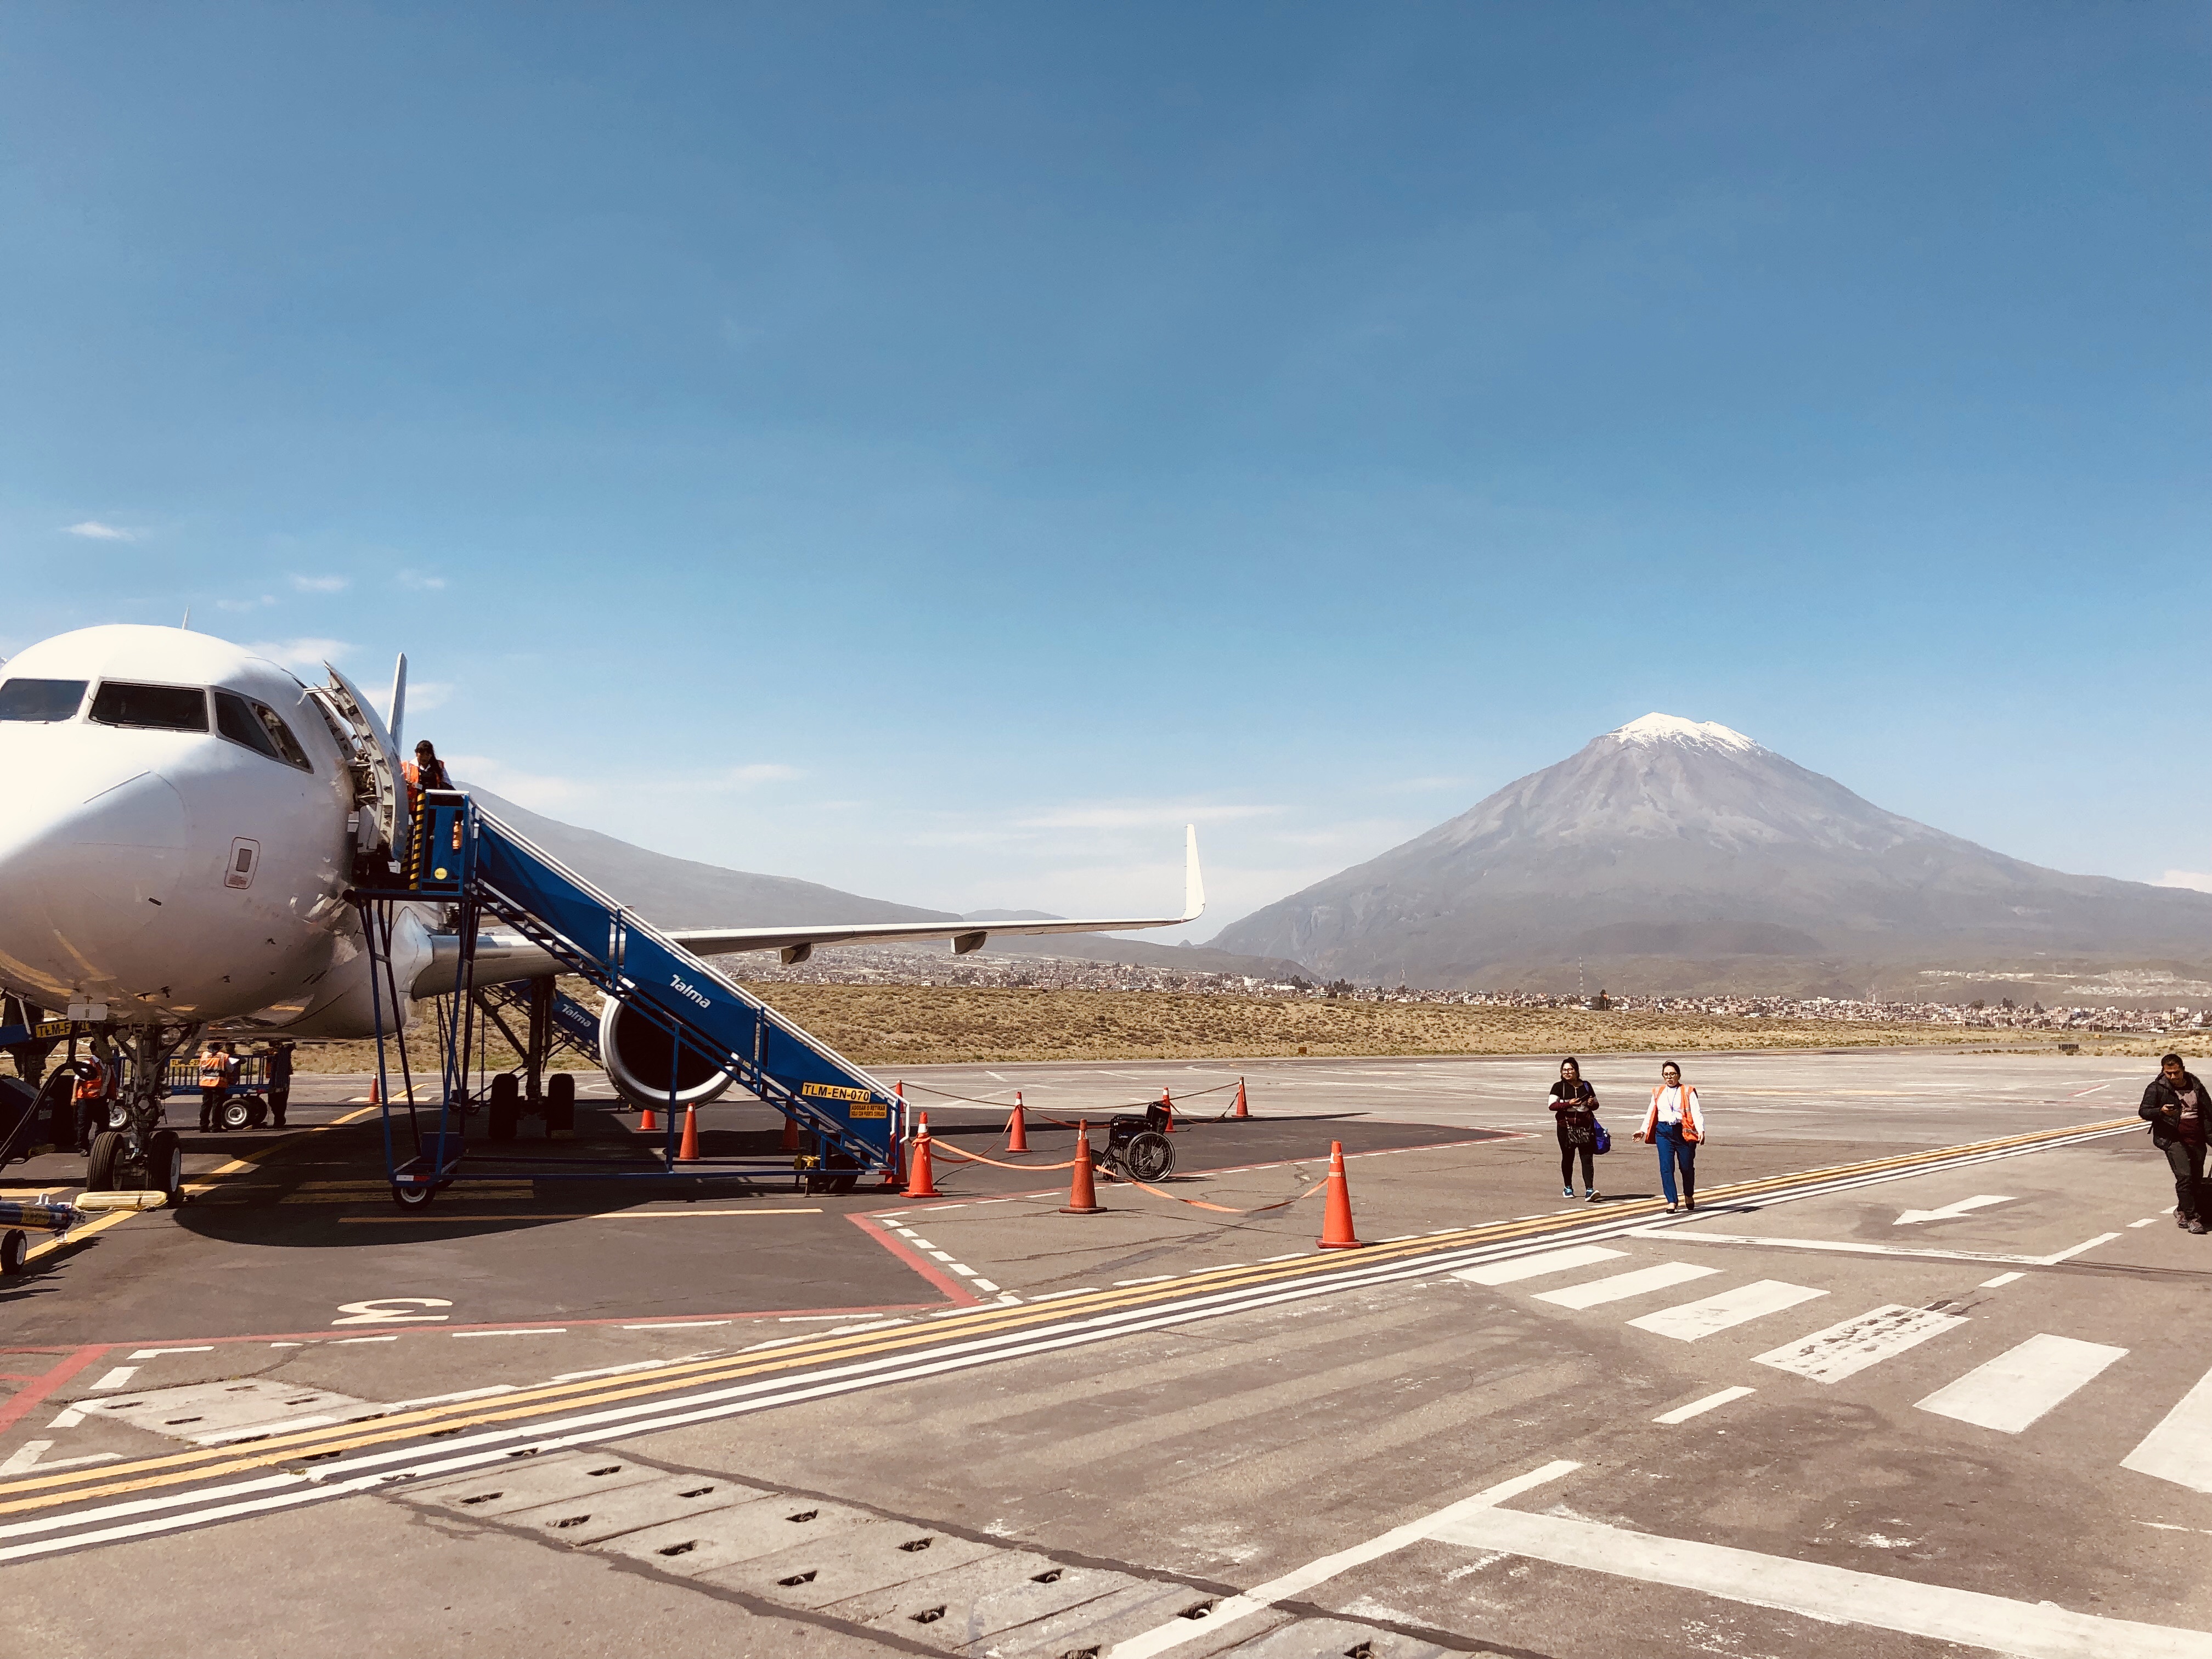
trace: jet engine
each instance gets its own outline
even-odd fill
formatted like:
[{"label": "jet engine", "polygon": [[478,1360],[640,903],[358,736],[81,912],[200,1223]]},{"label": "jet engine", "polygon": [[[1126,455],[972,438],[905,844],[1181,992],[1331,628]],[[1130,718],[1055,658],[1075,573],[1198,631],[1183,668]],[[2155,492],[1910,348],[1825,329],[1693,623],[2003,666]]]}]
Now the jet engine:
[{"label": "jet engine", "polygon": [[[687,1042],[678,1055],[673,1035],[656,1016],[633,1008],[617,999],[607,998],[602,1012],[599,1036],[601,1057],[610,1079],[626,1100],[635,1105],[665,1107],[672,1101],[678,1106],[706,1103],[721,1095],[730,1085],[732,1079]],[[674,1089],[671,1089],[672,1061],[674,1065]]]}]

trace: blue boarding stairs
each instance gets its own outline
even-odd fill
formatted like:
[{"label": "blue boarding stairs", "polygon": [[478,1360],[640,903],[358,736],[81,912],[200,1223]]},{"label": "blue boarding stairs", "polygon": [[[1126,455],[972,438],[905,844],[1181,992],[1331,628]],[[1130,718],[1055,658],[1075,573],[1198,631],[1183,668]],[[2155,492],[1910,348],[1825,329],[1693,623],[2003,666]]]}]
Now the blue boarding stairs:
[{"label": "blue boarding stairs", "polygon": [[[902,1174],[905,1105],[895,1091],[638,916],[459,791],[426,791],[419,802],[410,876],[404,886],[355,890],[372,959],[380,1084],[387,1165],[395,1200],[405,1207],[426,1203],[452,1182],[477,1179],[679,1179],[775,1169],[819,1189],[848,1190],[869,1174],[893,1182]],[[558,1041],[597,1054],[597,1019],[580,1004],[553,991],[549,979],[478,988],[474,979],[478,930],[491,920],[505,924],[548,954],[562,973],[577,975],[666,1036],[671,1058],[665,1133],[656,1156],[528,1158],[465,1139],[462,1123],[479,1108],[484,1045],[489,1024],[515,1036],[496,1011],[534,1012],[526,1043],[532,1056]],[[434,1113],[416,1104],[404,1043],[392,1042],[404,1083],[397,1099],[390,1084],[386,1027],[398,1028],[403,994],[392,963],[396,914],[427,903],[444,908],[460,943],[453,993],[438,999],[441,1081]],[[802,1152],[777,1158],[678,1158],[678,1093],[687,1060],[720,1071],[797,1126]]]}]

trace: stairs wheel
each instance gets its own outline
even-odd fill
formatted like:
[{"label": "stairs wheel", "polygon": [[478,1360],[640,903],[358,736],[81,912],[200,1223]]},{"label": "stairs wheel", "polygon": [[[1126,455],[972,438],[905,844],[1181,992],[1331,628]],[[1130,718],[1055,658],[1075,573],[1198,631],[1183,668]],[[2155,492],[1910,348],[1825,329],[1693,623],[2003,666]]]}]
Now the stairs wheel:
[{"label": "stairs wheel", "polygon": [[115,1170],[124,1146],[124,1135],[112,1129],[100,1131],[94,1135],[88,1163],[86,1190],[98,1192],[114,1190]]},{"label": "stairs wheel", "polygon": [[21,1272],[27,1258],[27,1243],[26,1233],[21,1230],[10,1230],[0,1237],[0,1272],[11,1275]]},{"label": "stairs wheel", "polygon": [[512,1073],[503,1073],[493,1079],[489,1089],[488,1106],[489,1137],[495,1141],[506,1141],[514,1139],[521,1109],[518,1080]]},{"label": "stairs wheel", "polygon": [[220,1109],[220,1123],[224,1129],[232,1131],[243,1130],[252,1127],[254,1121],[253,1102],[249,1097],[234,1097],[226,1099]]},{"label": "stairs wheel", "polygon": [[544,1111],[548,1133],[569,1132],[574,1129],[575,1103],[575,1078],[573,1073],[555,1073],[548,1081]]},{"label": "stairs wheel", "polygon": [[422,1208],[431,1203],[438,1189],[435,1186],[426,1183],[413,1183],[404,1184],[394,1182],[392,1189],[393,1202],[403,1209]]}]

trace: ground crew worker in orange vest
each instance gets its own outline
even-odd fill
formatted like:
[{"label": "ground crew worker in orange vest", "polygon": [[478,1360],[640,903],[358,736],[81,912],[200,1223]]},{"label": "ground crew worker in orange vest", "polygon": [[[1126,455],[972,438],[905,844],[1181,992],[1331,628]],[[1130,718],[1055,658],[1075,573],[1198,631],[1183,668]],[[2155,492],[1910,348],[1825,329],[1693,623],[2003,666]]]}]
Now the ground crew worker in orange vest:
[{"label": "ground crew worker in orange vest", "polygon": [[74,1091],[76,1149],[80,1154],[88,1154],[92,1135],[97,1128],[105,1127],[106,1106],[111,1092],[112,1073],[96,1055],[88,1061],[92,1070],[80,1078]]},{"label": "ground crew worker in orange vest", "polygon": [[214,1042],[203,1048],[199,1057],[199,1079],[202,1097],[198,1127],[202,1133],[225,1133],[221,1113],[237,1066],[225,1043]]}]

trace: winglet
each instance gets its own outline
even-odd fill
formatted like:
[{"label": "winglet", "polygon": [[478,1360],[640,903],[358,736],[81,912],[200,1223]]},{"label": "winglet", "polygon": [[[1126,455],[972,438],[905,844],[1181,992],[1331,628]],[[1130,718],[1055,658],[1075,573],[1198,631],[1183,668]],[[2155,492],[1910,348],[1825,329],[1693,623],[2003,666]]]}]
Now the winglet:
[{"label": "winglet", "polygon": [[1194,825],[1186,825],[1186,896],[1182,921],[1195,921],[1203,912],[1205,905],[1203,884],[1196,840]]}]

